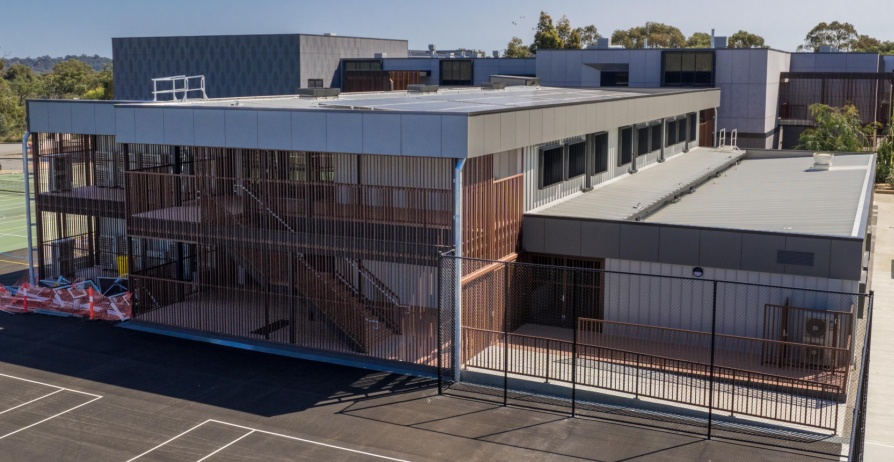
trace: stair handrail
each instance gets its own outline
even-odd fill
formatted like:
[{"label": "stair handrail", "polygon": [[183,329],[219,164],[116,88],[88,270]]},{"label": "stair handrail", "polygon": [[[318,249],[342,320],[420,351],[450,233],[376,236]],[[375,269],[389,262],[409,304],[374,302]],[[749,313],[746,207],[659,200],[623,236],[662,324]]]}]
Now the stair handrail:
[{"label": "stair handrail", "polygon": [[390,301],[397,306],[406,308],[406,305],[402,304],[396,293],[385,287],[383,283],[369,273],[367,269],[363,268],[351,259],[345,259],[351,267],[355,269],[359,274],[371,284]]},{"label": "stair handrail", "polygon": [[240,183],[235,183],[234,186],[240,188],[250,196],[253,199],[257,202],[271,215],[285,227],[292,232],[296,232],[291,226],[280,217],[263,201],[259,198],[248,188],[244,184]]}]

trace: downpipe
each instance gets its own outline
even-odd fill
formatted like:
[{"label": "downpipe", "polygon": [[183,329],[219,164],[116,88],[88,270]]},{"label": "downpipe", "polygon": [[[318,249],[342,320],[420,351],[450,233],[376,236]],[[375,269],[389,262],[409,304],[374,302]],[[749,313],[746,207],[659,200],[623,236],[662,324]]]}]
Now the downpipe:
[{"label": "downpipe", "polygon": [[32,238],[32,223],[31,210],[30,189],[29,180],[30,176],[29,169],[29,157],[28,140],[31,136],[31,132],[26,130],[22,139],[22,155],[24,179],[25,215],[26,219],[27,254],[29,278],[29,286],[35,286],[35,277],[33,257],[34,252]]},{"label": "downpipe", "polygon": [[454,333],[453,345],[454,381],[459,383],[461,371],[461,327],[461,308],[462,286],[461,282],[462,276],[462,263],[461,259],[463,255],[462,248],[462,172],[467,159],[459,158],[456,163],[453,175],[454,203],[454,215],[453,219],[454,233],[454,247],[455,251],[454,260]]}]

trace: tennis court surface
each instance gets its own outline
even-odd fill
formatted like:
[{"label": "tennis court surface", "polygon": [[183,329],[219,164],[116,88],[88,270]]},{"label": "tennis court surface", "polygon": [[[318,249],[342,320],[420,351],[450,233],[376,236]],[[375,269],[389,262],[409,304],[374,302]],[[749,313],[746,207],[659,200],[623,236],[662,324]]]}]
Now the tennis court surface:
[{"label": "tennis court surface", "polygon": [[235,349],[118,328],[106,323],[38,315],[0,315],[0,460],[95,461],[142,461],[401,460],[424,461],[482,460],[540,461],[581,460],[607,461],[690,460],[802,461],[831,459],[705,439],[691,435],[527,409],[500,406],[471,396],[437,395],[435,383],[427,379],[369,371]]}]

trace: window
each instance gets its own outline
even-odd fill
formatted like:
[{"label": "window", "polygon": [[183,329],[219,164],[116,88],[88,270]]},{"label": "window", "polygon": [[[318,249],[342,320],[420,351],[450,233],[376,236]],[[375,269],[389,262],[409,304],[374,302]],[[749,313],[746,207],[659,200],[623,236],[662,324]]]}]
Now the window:
[{"label": "window", "polygon": [[564,146],[555,146],[550,148],[541,150],[540,159],[542,176],[541,177],[541,183],[540,187],[543,188],[563,181],[564,175]]},{"label": "window", "polygon": [[662,86],[714,86],[714,51],[665,51],[662,55]]},{"label": "window", "polygon": [[650,126],[646,126],[637,129],[637,156],[641,156],[650,152],[649,148],[650,134]]},{"label": "window", "polygon": [[323,88],[323,79],[308,79],[308,88]]},{"label": "window", "polygon": [[650,125],[651,133],[651,142],[650,151],[654,151],[660,149],[662,145],[662,126],[660,122]]},{"label": "window", "polygon": [[440,85],[472,86],[472,60],[442,60],[440,63]]},{"label": "window", "polygon": [[379,60],[352,60],[344,62],[344,71],[373,71],[382,70],[382,62]]},{"label": "window", "polygon": [[677,142],[680,143],[687,141],[687,120],[685,116],[681,116],[682,118],[677,119],[678,131]]},{"label": "window", "polygon": [[666,146],[668,147],[677,144],[678,128],[678,120],[668,120],[666,124],[667,126],[667,131]]},{"label": "window", "polygon": [[595,171],[592,173],[597,174],[605,172],[608,170],[608,133],[602,133],[594,136],[594,153],[595,157],[594,164]]},{"label": "window", "polygon": [[620,166],[631,162],[632,158],[632,145],[633,127],[624,127],[619,129],[619,146],[618,165]]},{"label": "window", "polygon": [[586,172],[586,149],[587,143],[582,140],[568,145],[568,151],[569,167],[568,178],[572,178],[577,176],[582,175]]},{"label": "window", "polygon": [[600,75],[600,86],[605,87],[627,87],[629,84],[629,72],[625,71],[621,72],[617,71],[601,71]]}]

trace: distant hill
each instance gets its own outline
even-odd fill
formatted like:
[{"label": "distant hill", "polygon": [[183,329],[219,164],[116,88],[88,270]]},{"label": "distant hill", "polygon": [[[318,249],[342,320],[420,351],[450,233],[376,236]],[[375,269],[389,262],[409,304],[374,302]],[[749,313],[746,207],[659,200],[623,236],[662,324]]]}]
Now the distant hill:
[{"label": "distant hill", "polygon": [[63,57],[58,57],[42,56],[34,58],[29,57],[25,58],[6,58],[5,61],[7,67],[14,64],[22,64],[29,67],[39,73],[45,73],[51,71],[55,64],[64,61],[74,59],[82,61],[91,66],[94,70],[98,71],[102,70],[105,65],[111,63],[112,59],[95,55],[91,56],[85,55],[68,55]]}]

